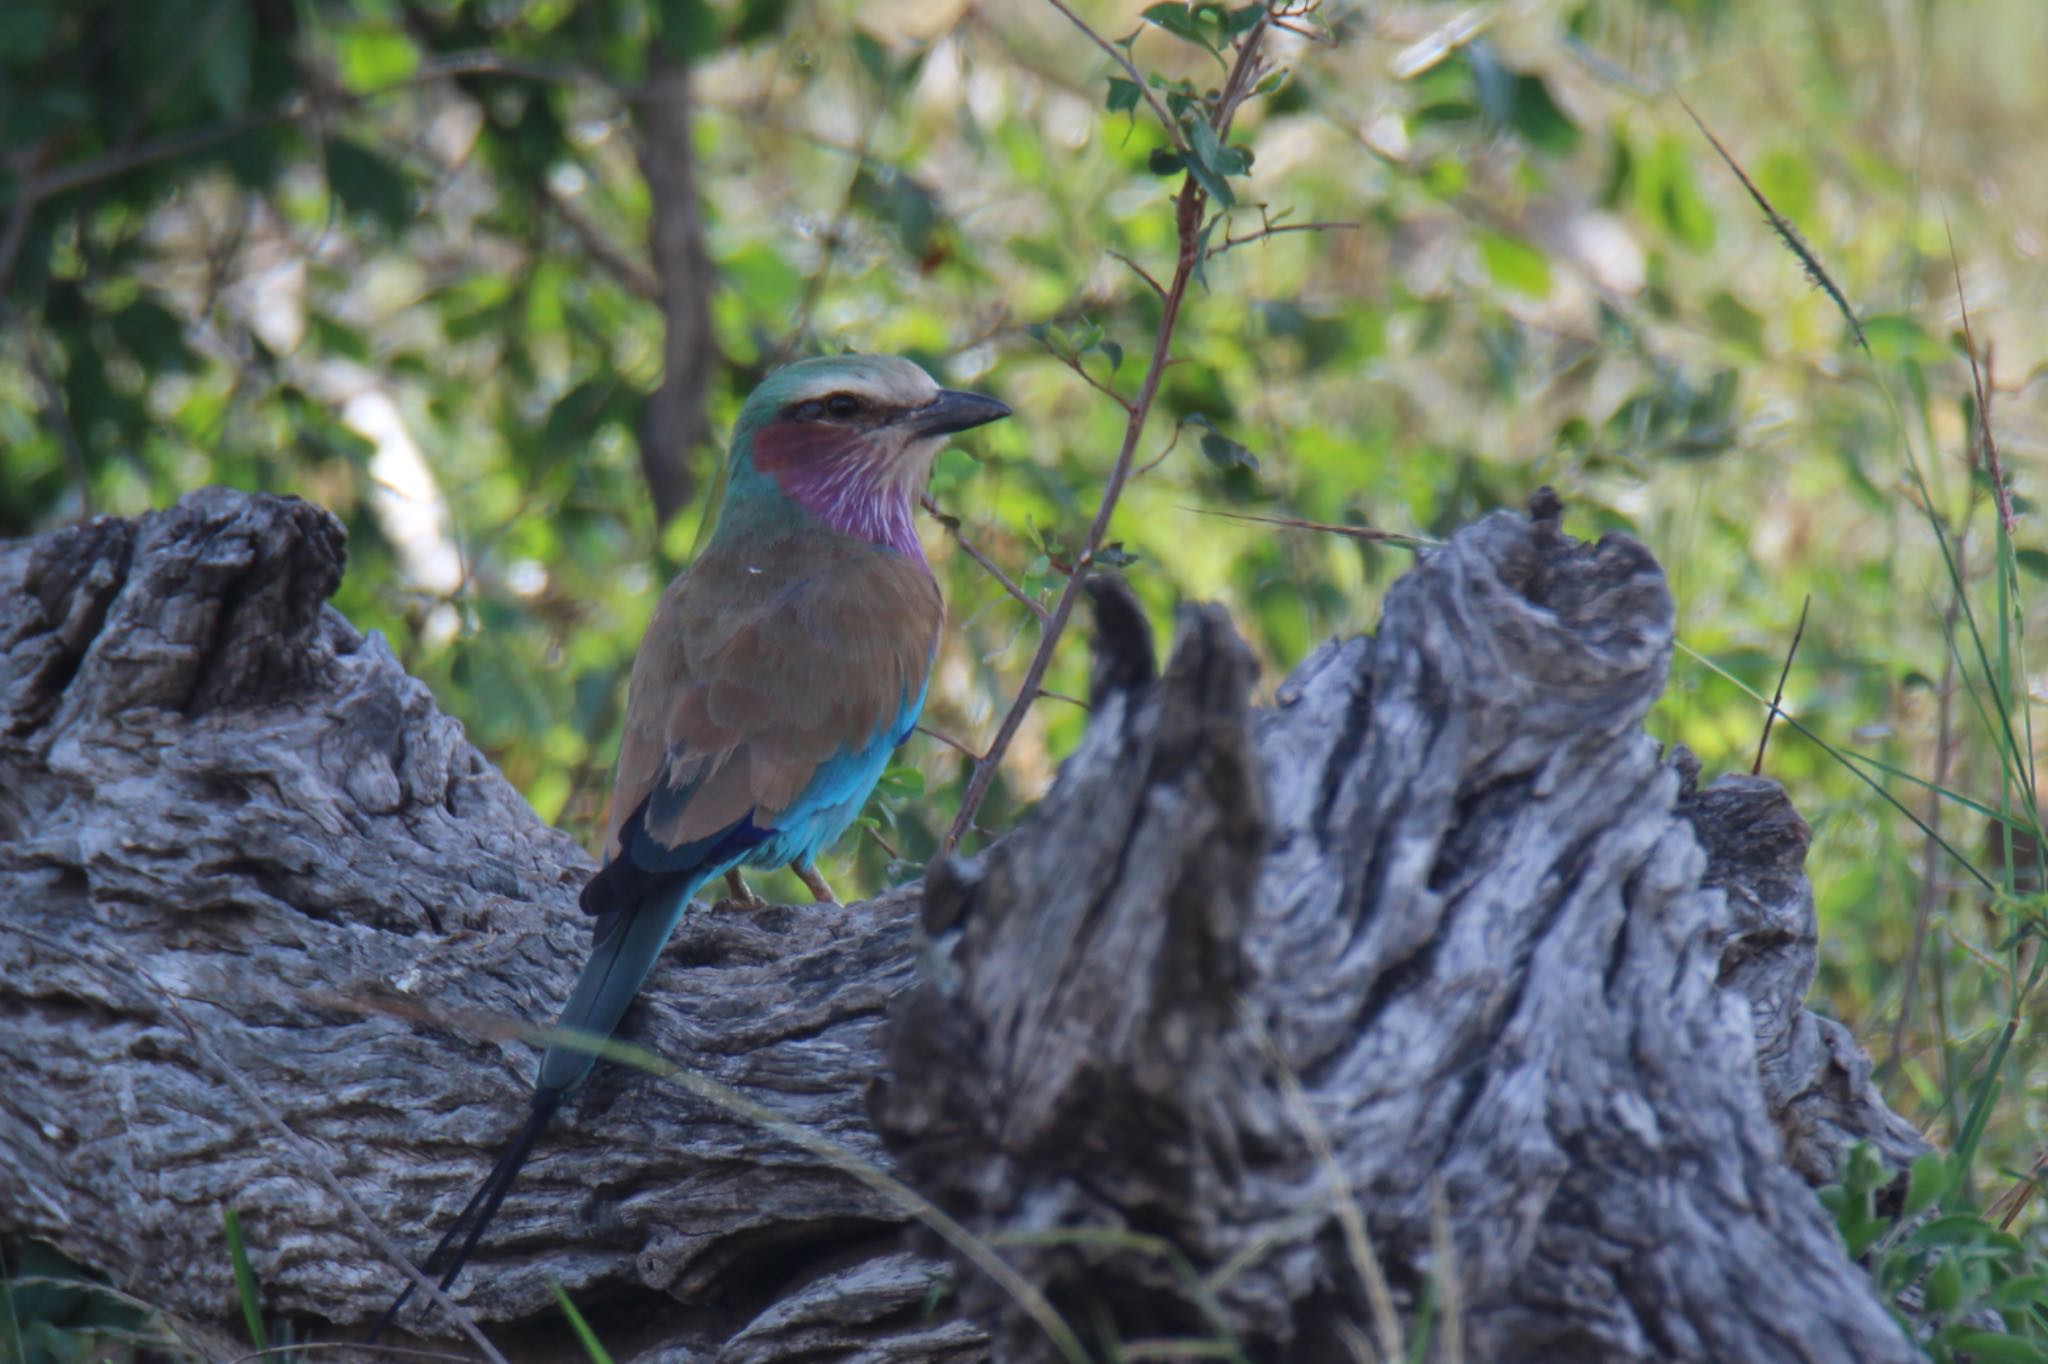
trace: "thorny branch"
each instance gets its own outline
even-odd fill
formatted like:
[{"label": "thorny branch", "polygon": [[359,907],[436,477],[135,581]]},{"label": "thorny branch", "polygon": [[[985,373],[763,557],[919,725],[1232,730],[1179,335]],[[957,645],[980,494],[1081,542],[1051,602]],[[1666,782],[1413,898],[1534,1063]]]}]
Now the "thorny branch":
[{"label": "thorny branch", "polygon": [[[1051,612],[1020,687],[984,757],[975,766],[954,821],[938,848],[939,858],[951,854],[968,831],[1002,761],[1034,700],[1042,693],[1046,673],[1078,599],[1086,573],[1105,540],[1118,501],[1132,470],[1137,447],[1171,358],[1171,343],[1188,287],[1204,259],[1204,192],[1191,172],[1185,176],[1176,200],[1177,261],[1164,298],[1151,358],[1137,396],[1129,402],[1126,430],[1084,545]],[[1223,88],[1208,113],[1210,127],[1220,139],[1227,136],[1234,115],[1267,68],[1262,53],[1271,18],[1266,15],[1235,40],[1235,56]],[[1078,17],[1062,0],[1049,2],[1123,66],[1183,152],[1187,151],[1179,125],[1153,96],[1128,59]]]}]

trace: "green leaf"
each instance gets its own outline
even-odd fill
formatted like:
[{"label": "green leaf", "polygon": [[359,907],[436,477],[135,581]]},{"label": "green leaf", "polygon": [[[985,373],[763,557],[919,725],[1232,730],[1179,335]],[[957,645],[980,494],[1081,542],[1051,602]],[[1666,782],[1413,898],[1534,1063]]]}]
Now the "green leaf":
[{"label": "green leaf", "polygon": [[[853,47],[857,59],[870,80],[876,85],[886,88],[891,85],[892,64],[886,51],[878,41],[866,32],[856,30],[853,39]],[[701,0],[692,1],[701,4]]]},{"label": "green leaf", "polygon": [[1707,304],[1707,315],[1716,332],[1746,353],[1750,358],[1760,361],[1765,358],[1763,318],[1724,289],[1716,292]]},{"label": "green leaf", "polygon": [[1909,1238],[1907,1245],[1918,1248],[1927,1248],[1979,1244],[2012,1252],[2018,1251],[2021,1247],[2017,1238],[1999,1230],[1976,1214],[1956,1213],[1940,1217],[1920,1228]]},{"label": "green leaf", "polygon": [[202,46],[200,60],[200,78],[210,100],[220,113],[231,116],[240,115],[247,107],[252,75],[252,61],[256,32],[253,5],[234,4],[215,27],[211,40]]},{"label": "green leaf", "polygon": [[1908,1191],[1903,1204],[1903,1213],[1908,1216],[1917,1213],[1938,1201],[1948,1189],[1949,1172],[1946,1160],[1939,1152],[1928,1152],[1915,1160],[1911,1168]]},{"label": "green leaf", "polygon": [[1489,231],[1482,234],[1480,241],[1482,257],[1490,275],[1498,283],[1517,292],[1537,298],[1547,297],[1551,288],[1551,273],[1547,258],[1538,248],[1519,238],[1496,232]]},{"label": "green leaf", "polygon": [[1217,52],[1217,44],[1204,30],[1195,11],[1189,4],[1168,0],[1168,2],[1152,4],[1142,14],[1143,20],[1189,42],[1200,46],[1213,54]]},{"label": "green leaf", "polygon": [[27,63],[41,56],[49,47],[56,34],[60,16],[60,6],[57,0],[30,1],[12,0],[0,7],[0,63]]},{"label": "green leaf", "polygon": [[733,29],[732,40],[735,44],[745,45],[782,32],[790,6],[790,0],[743,0],[738,20]]},{"label": "green leaf", "polygon": [[1980,1330],[1968,1330],[1944,1335],[1944,1342],[1959,1356],[1965,1356],[1977,1361],[2016,1361],[2020,1364],[2039,1364],[2048,1358],[2041,1346],[2019,1336]]},{"label": "green leaf", "polygon": [[1650,209],[1676,240],[1694,251],[1704,251],[1713,245],[1716,232],[1715,220],[1711,210],[1699,193],[1693,178],[1685,143],[1668,134],[1660,139],[1654,160],[1646,169],[1645,185],[1651,197]]},{"label": "green leaf", "polygon": [[[936,459],[928,485],[934,497],[942,497],[969,482],[979,471],[979,463],[966,451],[956,446],[948,446]],[[958,529],[958,518],[942,515],[939,519],[951,529]]]},{"label": "green leaf", "polygon": [[1164,176],[1179,172],[1184,167],[1184,160],[1179,152],[1171,148],[1161,147],[1152,149],[1148,158],[1148,169],[1152,174]]},{"label": "green leaf", "polygon": [[1521,73],[1514,80],[1508,120],[1518,134],[1531,145],[1547,153],[1565,156],[1576,149],[1580,136],[1578,128],[1554,101],[1544,81],[1536,76]]},{"label": "green leaf", "polygon": [[1223,10],[1222,25],[1224,32],[1231,37],[1237,37],[1253,28],[1267,14],[1267,7],[1259,2]]},{"label": "green leaf", "polygon": [[2048,1274],[2033,1274],[2014,1278],[1998,1286],[1989,1296],[1988,1302],[1991,1307],[2002,1311],[2048,1304]]},{"label": "green leaf", "polygon": [[1806,156],[1780,149],[1765,156],[1755,170],[1754,177],[1759,189],[1780,213],[1796,225],[1810,221],[1815,209],[1815,197],[1812,172]]},{"label": "green leaf", "polygon": [[1922,363],[1940,363],[1949,357],[1948,349],[1910,316],[1893,313],[1880,314],[1863,319],[1863,327],[1873,358],[1888,363],[1915,361]]},{"label": "green leaf", "polygon": [[706,0],[657,0],[654,13],[657,36],[672,55],[688,60],[693,60],[714,54],[720,48],[720,32],[717,18]]},{"label": "green leaf", "polygon": [[1110,113],[1134,112],[1142,95],[1141,87],[1131,80],[1121,77],[1110,77],[1106,108]]},{"label": "green leaf", "polygon": [[1187,424],[1205,428],[1199,444],[1202,452],[1212,464],[1225,469],[1243,469],[1255,472],[1261,467],[1257,456],[1247,447],[1217,430],[1206,416],[1197,413],[1187,418]]},{"label": "green leaf", "polygon": [[352,211],[368,215],[393,232],[403,227],[411,217],[411,188],[402,171],[392,162],[351,139],[336,137],[327,142],[327,166],[330,186],[343,205]]},{"label": "green leaf", "polygon": [[944,214],[936,198],[918,179],[893,165],[864,165],[855,177],[852,198],[853,203],[890,230],[911,260],[922,262],[931,255]]},{"label": "green leaf", "polygon": [[2015,551],[2015,559],[2018,567],[2032,576],[2048,578],[2048,551],[2037,549],[2020,549]]},{"label": "green leaf", "polygon": [[413,75],[421,60],[419,49],[404,32],[394,27],[379,25],[342,30],[338,37],[337,68],[343,84],[352,91],[362,93],[388,87]]},{"label": "green leaf", "polygon": [[199,367],[198,358],[184,342],[184,321],[151,297],[144,295],[114,314],[110,320],[115,335],[123,347],[148,371],[155,373],[167,372],[190,373]]},{"label": "green leaf", "polygon": [[1961,1264],[1954,1255],[1942,1255],[1927,1279],[1925,1292],[1927,1305],[1934,1310],[1943,1313],[1952,1312],[1962,1300],[1964,1288]]},{"label": "green leaf", "polygon": [[[1105,339],[1100,342],[1098,349],[1109,360],[1112,376],[1119,370],[1124,359],[1124,351],[1121,345],[1113,340]],[[2043,557],[2048,560],[2048,555]]]},{"label": "green leaf", "polygon": [[769,242],[756,240],[719,262],[720,272],[755,311],[780,322],[803,296],[805,280]]},{"label": "green leaf", "polygon": [[925,778],[920,770],[913,766],[897,764],[887,768],[877,783],[877,789],[885,798],[898,801],[916,800],[924,795],[926,788]]},{"label": "green leaf", "polygon": [[1223,158],[1223,148],[1214,130],[1205,118],[1197,117],[1188,121],[1191,144],[1187,165],[1189,172],[1218,206],[1228,208],[1235,205],[1235,199],[1220,164]]},{"label": "green leaf", "polygon": [[551,1283],[556,1298],[585,1352],[593,1364],[612,1364],[612,1359],[584,1317],[559,1283]]},{"label": "green leaf", "polygon": [[248,1257],[237,1213],[232,1206],[223,1205],[225,1229],[238,1296],[252,1343],[260,1350],[267,1349],[270,1343],[262,1316],[258,1287]]}]

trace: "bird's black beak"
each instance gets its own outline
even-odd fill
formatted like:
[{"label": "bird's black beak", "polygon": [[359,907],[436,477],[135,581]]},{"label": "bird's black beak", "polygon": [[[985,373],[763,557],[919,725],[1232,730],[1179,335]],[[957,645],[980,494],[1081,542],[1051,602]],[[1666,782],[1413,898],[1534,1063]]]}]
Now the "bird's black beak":
[{"label": "bird's black beak", "polygon": [[920,436],[951,434],[983,425],[1011,415],[1012,409],[997,399],[976,393],[942,389],[932,402],[907,412],[905,419],[910,428]]}]

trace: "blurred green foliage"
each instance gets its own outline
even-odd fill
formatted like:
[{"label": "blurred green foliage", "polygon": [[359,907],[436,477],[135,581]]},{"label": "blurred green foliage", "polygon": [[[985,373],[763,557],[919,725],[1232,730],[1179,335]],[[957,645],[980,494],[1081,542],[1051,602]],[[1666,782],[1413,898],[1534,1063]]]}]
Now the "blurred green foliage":
[{"label": "blurred green foliage", "polygon": [[[634,447],[639,406],[660,380],[663,315],[640,277],[651,203],[633,151],[635,93],[656,44],[694,62],[701,202],[716,272],[714,430],[776,362],[814,348],[900,351],[1019,410],[939,461],[931,491],[961,533],[1044,601],[1093,514],[1124,415],[1069,368],[1130,393],[1142,371],[1171,254],[1178,162],[1136,86],[1049,5],[804,0],[10,0],[0,30],[0,534],[29,534],[93,511],[138,512],[212,481],[310,496],[348,522],[352,560],[337,606],[384,635],[546,817],[586,835],[600,818],[629,660],[664,580],[688,558],[717,455],[697,450],[699,506],[654,526]],[[1765,0],[1540,0],[1536,3],[1327,5],[1314,37],[1279,36],[1289,73],[1203,161],[1229,198],[1112,538],[1163,635],[1179,600],[1222,598],[1278,679],[1322,639],[1369,629],[1407,551],[1203,514],[1232,509],[1440,536],[1552,484],[1576,533],[1638,535],[1668,567],[1684,651],[1651,728],[1721,772],[1749,765],[1766,696],[1806,595],[1814,605],[1786,702],[1820,737],[1997,810],[2019,803],[1997,716],[2023,727],[2036,686],[2021,649],[2048,549],[2030,493],[2040,452],[2047,182],[2038,153],[2048,9],[2032,0],[1781,5]],[[1766,761],[1812,823],[1824,946],[1818,998],[1879,1056],[1892,1102],[1949,1142],[1991,1080],[2000,1083],[1972,1176],[1949,1182],[1951,1201],[1987,1200],[2032,1163],[2048,1114],[2028,973],[2039,912],[2037,843],[1881,769],[1877,778],[2001,889],[1989,895],[1845,764],[1781,727]],[[1000,720],[1037,638],[1034,618],[932,523],[926,528],[952,616],[927,722],[977,749]],[[862,890],[917,871],[956,802],[967,766],[952,746],[918,737],[831,870]],[[1081,11],[1165,81],[1215,82],[1228,9],[1087,3]],[[1086,714],[1041,699],[981,820],[999,828],[1046,784]],[[1808,243],[1862,317],[1867,354],[1678,105],[1680,92]],[[1951,229],[2016,514],[2001,596],[1993,490],[1962,347]],[[1085,641],[1076,633],[1048,678],[1054,693],[1085,692]],[[1935,528],[1957,552],[1972,611],[1959,614]],[[1978,668],[1969,621],[2007,655]]]}]

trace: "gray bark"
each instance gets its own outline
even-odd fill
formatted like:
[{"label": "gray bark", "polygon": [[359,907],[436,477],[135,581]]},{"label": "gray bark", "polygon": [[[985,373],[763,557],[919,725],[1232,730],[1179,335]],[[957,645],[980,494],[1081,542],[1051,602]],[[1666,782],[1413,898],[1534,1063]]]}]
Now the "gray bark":
[{"label": "gray bark", "polygon": [[[1237,1339],[1248,1358],[1338,1359],[1381,1328],[1364,1287],[1371,1260],[1397,1312],[1451,1288],[1469,1360],[1914,1359],[1809,1192],[1857,1139],[1903,1163],[1923,1147],[1879,1099],[1853,1039],[1801,1007],[1815,952],[1804,826],[1774,783],[1730,778],[1702,789],[1642,733],[1670,654],[1671,601],[1653,561],[1631,541],[1573,542],[1542,516],[1493,515],[1430,556],[1393,590],[1379,636],[1326,645],[1257,711],[1249,656],[1217,610],[1186,611],[1172,659],[1156,678],[1141,615],[1105,587],[1090,732],[1045,803],[993,851],[936,869],[931,886],[855,904],[690,915],[624,1033],[909,1183],[997,1247],[1084,1337]],[[566,993],[589,930],[573,901],[590,859],[535,818],[387,650],[323,605],[343,568],[339,526],[309,504],[208,489],[171,511],[0,546],[0,1178],[0,1235],[39,1237],[203,1328],[235,1316],[219,1208],[238,1208],[269,1307],[347,1329],[375,1315],[397,1282],[352,1219],[208,1058],[217,1053],[324,1159],[370,1217],[422,1255],[518,1122],[535,1049],[491,1020],[546,1020]],[[620,1358],[947,1360],[1056,1358],[1021,1306],[838,1161],[669,1082],[610,1066],[566,1106],[455,1295],[501,1341],[561,1345],[549,1280],[568,1288]],[[454,1333],[430,1308],[406,1321],[441,1339]]]}]

